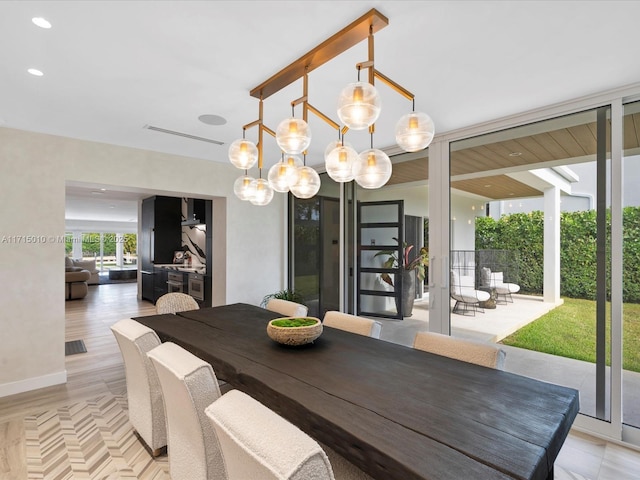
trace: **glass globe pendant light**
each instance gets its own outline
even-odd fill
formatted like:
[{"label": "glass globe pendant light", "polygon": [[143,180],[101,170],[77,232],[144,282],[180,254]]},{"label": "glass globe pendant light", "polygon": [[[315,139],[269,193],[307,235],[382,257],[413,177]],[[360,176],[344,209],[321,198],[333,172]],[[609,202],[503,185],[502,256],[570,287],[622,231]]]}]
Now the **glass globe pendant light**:
[{"label": "glass globe pendant light", "polygon": [[243,133],[243,138],[236,140],[230,145],[228,155],[229,153],[229,158],[232,164],[238,168],[245,170],[250,169],[256,162],[258,158],[258,149],[254,143],[244,138],[244,130]]},{"label": "glass globe pendant light", "polygon": [[250,189],[252,191],[252,195],[249,201],[254,205],[260,206],[264,206],[270,203],[274,196],[274,190],[270,187],[269,182],[265,179],[259,178],[253,180],[251,184]]},{"label": "glass globe pendant light", "polygon": [[297,119],[292,116],[280,122],[276,130],[276,141],[283,152],[291,154],[299,154],[307,150],[311,142],[311,131],[307,122],[301,119]]},{"label": "glass globe pendant light", "polygon": [[354,130],[362,130],[367,128],[373,124],[378,119],[381,109],[381,101],[380,96],[376,88],[371,83],[358,81],[358,82],[347,85],[340,94],[338,101],[337,114],[343,124]]},{"label": "glass globe pendant light", "polygon": [[321,183],[319,175],[313,168],[304,165],[298,168],[298,178],[296,183],[290,187],[291,193],[298,198],[307,199],[316,195],[320,188]]},{"label": "glass globe pendant light", "polygon": [[284,153],[282,156],[282,160],[271,167],[268,173],[268,180],[269,184],[274,191],[281,193],[289,193],[291,176],[291,170],[296,170],[295,175],[297,175],[297,167],[292,161],[291,165],[284,160]]},{"label": "glass globe pendant light", "polygon": [[325,165],[327,173],[334,181],[341,183],[349,182],[354,179],[353,168],[354,163],[358,160],[358,153],[348,144],[343,144],[341,143],[332,149],[325,158]]},{"label": "glass globe pendant light", "polygon": [[412,112],[401,117],[397,123],[395,129],[396,143],[404,150],[408,152],[415,152],[426,148],[431,142],[434,136],[435,131],[434,122],[427,114],[420,112],[415,112],[415,101],[414,107]]},{"label": "glass globe pendant light", "polygon": [[356,182],[362,187],[366,189],[375,189],[384,186],[391,177],[392,169],[392,165],[390,159],[383,151],[373,148],[373,138],[372,140],[372,147],[360,153],[358,159],[354,164],[353,171]]},{"label": "glass globe pendant light", "polygon": [[254,179],[246,174],[245,170],[245,175],[238,178],[234,183],[233,189],[234,193],[239,199],[244,201],[249,200],[252,194],[251,187],[251,183]]},{"label": "glass globe pendant light", "polygon": [[287,183],[289,188],[297,183],[299,175],[299,168],[303,166],[303,161],[301,157],[297,155],[286,154],[283,161],[287,166]]}]

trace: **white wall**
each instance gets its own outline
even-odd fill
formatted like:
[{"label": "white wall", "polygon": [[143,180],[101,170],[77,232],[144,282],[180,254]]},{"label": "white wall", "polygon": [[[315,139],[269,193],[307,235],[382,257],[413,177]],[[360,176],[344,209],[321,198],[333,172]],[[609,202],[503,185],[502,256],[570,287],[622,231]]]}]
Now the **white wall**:
[{"label": "white wall", "polygon": [[451,250],[475,250],[475,217],[480,216],[484,216],[484,201],[451,193]]},{"label": "white wall", "polygon": [[[213,195],[226,198],[226,213],[217,217],[226,219],[225,238],[221,239],[227,248],[224,265],[225,275],[215,272],[217,282],[225,278],[226,303],[242,302],[259,304],[263,296],[284,287],[285,277],[283,252],[284,232],[284,195],[277,195],[268,207],[257,207],[237,199],[232,192],[233,180],[242,173],[227,163],[215,162],[4,128],[0,128],[0,191],[4,192],[0,216],[0,316],[3,340],[0,346],[0,396],[64,382],[66,378],[64,355],[64,242],[55,238],[64,239],[65,181],[74,181],[146,189],[177,196]],[[40,243],[24,243],[26,234],[34,236]],[[226,149],[221,148],[219,154],[226,156]],[[17,270],[26,274],[17,277]]]}]

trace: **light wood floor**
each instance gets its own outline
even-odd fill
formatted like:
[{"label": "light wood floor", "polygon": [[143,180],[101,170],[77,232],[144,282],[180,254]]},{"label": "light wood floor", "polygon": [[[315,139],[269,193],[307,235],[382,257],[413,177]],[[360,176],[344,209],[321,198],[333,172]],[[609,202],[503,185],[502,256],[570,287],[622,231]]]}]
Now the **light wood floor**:
[{"label": "light wood floor", "polygon": [[[0,399],[0,480],[27,479],[23,417],[80,401],[89,400],[105,394],[122,395],[126,393],[124,370],[119,350],[109,327],[120,319],[156,313],[152,303],[137,300],[137,285],[133,283],[91,286],[85,299],[66,302],[66,341],[83,339],[88,352],[66,357],[68,384],[16,395]],[[640,453],[636,451],[573,431],[569,436],[556,462],[556,479],[625,480],[640,480]]]}]

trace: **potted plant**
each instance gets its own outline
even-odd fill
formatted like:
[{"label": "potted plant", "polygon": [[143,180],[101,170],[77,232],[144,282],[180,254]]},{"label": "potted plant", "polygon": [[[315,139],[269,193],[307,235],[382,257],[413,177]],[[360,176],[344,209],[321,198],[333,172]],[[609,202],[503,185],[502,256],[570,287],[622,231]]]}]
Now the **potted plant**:
[{"label": "potted plant", "polygon": [[286,289],[266,295],[262,300],[261,305],[264,308],[267,304],[269,300],[273,298],[278,299],[286,300],[298,303],[305,305],[304,298],[302,294],[292,289]]},{"label": "potted plant", "polygon": [[[396,304],[398,307],[398,297],[402,302],[402,311],[404,317],[410,317],[412,314],[413,305],[415,297],[415,278],[416,276],[421,285],[424,280],[429,262],[428,255],[428,248],[422,247],[416,257],[410,261],[410,254],[414,248],[414,245],[410,245],[405,242],[402,249],[402,257],[398,259],[398,250],[386,250],[380,251],[373,257],[386,256],[382,267],[393,269],[401,268],[403,290],[396,297]],[[389,273],[382,273],[380,279],[395,289],[393,279]],[[392,238],[396,241],[399,241],[396,237]]]}]

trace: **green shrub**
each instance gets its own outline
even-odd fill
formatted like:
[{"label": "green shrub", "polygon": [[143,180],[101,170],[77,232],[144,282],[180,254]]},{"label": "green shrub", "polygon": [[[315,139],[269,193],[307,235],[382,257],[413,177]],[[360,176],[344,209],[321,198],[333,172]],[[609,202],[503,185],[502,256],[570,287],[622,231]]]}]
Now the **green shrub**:
[{"label": "green shrub", "polygon": [[[523,293],[541,294],[543,287],[543,260],[544,212],[536,211],[528,214],[521,213],[503,216],[497,221],[490,217],[477,217],[476,222],[476,249],[512,250],[518,252],[518,282]],[[597,229],[596,214],[595,210],[561,213],[560,228],[561,296],[595,300],[597,275],[596,266]],[[623,262],[623,302],[640,303],[640,207],[624,207],[623,212]],[[610,212],[607,212],[607,245],[610,246]],[[610,277],[610,255],[607,255],[607,280]],[[606,280],[608,291],[610,281]]]}]

